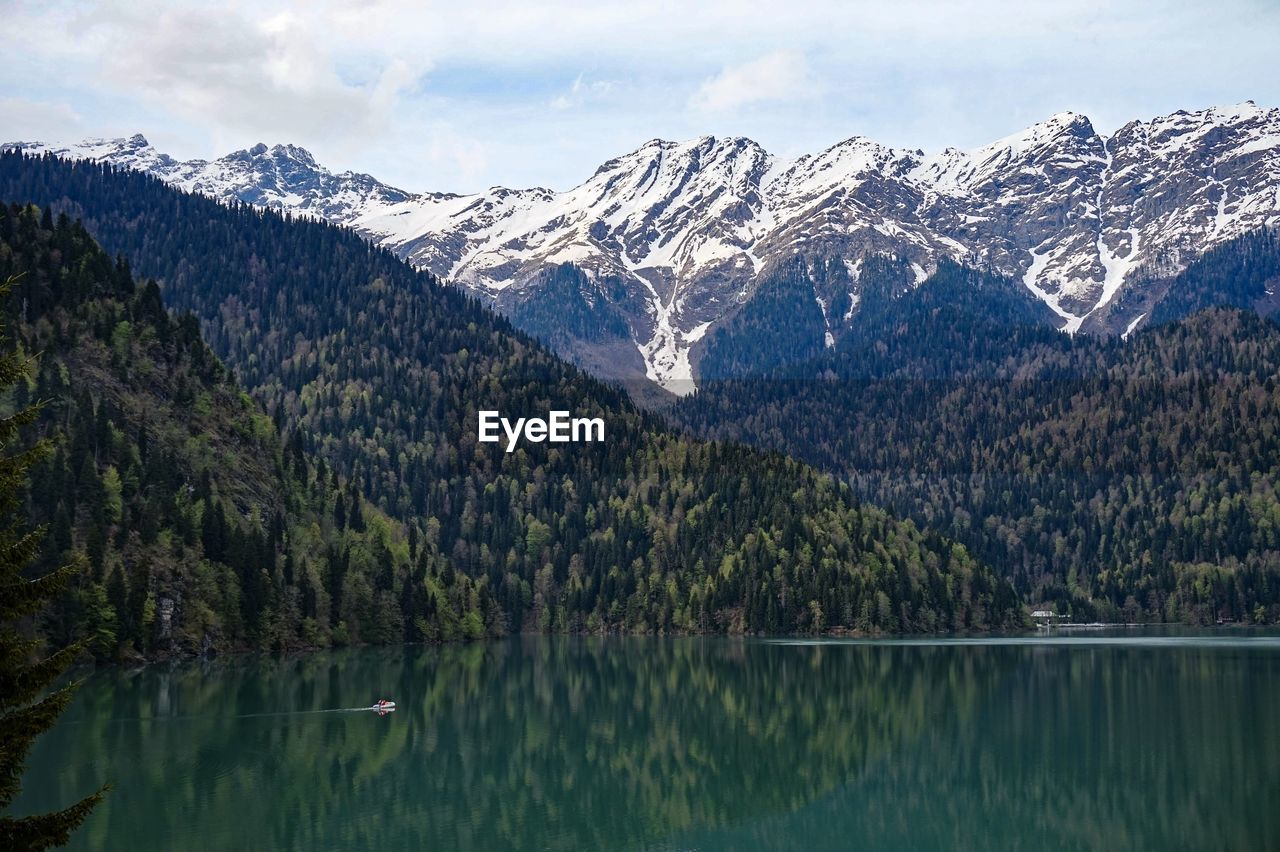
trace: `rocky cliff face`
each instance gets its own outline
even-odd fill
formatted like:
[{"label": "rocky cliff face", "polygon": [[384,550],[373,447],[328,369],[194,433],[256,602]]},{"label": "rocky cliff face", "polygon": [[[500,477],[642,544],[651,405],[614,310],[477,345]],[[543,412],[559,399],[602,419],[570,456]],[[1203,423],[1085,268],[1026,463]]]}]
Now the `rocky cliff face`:
[{"label": "rocky cliff face", "polygon": [[[180,162],[158,153],[140,135],[126,140],[95,140],[68,147],[23,143],[26,148],[96,158],[150,172],[185,188],[222,198],[293,210],[352,226],[410,260],[510,310],[537,300],[552,268],[571,262],[587,274],[582,297],[599,312],[601,329],[628,328],[638,357],[610,358],[592,368],[616,379],[640,373],[678,393],[692,389],[701,341],[752,297],[765,277],[795,257],[842,261],[849,275],[815,278],[812,292],[826,324],[822,342],[831,345],[856,318],[863,258],[892,254],[923,281],[943,256],[1015,276],[1052,309],[1061,328],[1073,332],[1124,332],[1142,323],[1162,290],[1149,284],[1173,275],[1206,249],[1254,229],[1280,222],[1280,111],[1248,103],[1130,123],[1106,138],[1084,116],[1066,112],[979,149],[933,153],[889,148],[856,136],[819,153],[781,162],[749,139],[706,137],[682,143],[654,140],[601,166],[587,181],[567,191],[495,188],[474,195],[408,194],[360,173],[331,174],[296,146],[256,147],[217,160]],[[828,292],[836,280],[847,282],[849,293]],[[537,311],[544,325],[556,307]]]}]

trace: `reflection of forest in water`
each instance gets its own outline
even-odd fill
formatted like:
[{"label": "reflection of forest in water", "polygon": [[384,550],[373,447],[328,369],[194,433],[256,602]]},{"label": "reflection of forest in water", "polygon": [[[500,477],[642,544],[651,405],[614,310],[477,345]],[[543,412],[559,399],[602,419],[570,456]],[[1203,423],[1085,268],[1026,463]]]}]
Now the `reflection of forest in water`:
[{"label": "reflection of forest in water", "polygon": [[861,848],[876,849],[1280,849],[1280,646],[1264,649],[1188,647],[992,647],[973,649],[1011,660],[983,690],[977,712],[960,717],[954,726],[932,726],[828,796],[792,814],[750,821],[719,833],[691,832],[681,836],[680,848],[774,848],[792,838],[804,838],[808,850]]},{"label": "reflection of forest in water", "polygon": [[[1204,837],[1208,846],[1246,846],[1277,819],[1255,808],[1275,798],[1280,741],[1272,708],[1280,696],[1279,654],[1216,650],[845,644],[793,646],[715,639],[524,639],[456,647],[361,650],[282,659],[253,658],[99,674],[90,680],[62,725],[39,743],[20,808],[71,800],[106,777],[117,784],[109,801],[77,838],[77,846],[169,849],[176,846],[348,848],[630,848],[657,845],[746,846],[812,838],[813,849],[900,843],[946,847],[983,840],[1010,846],[1029,832],[1057,836],[1064,845],[1120,845],[1146,837]],[[396,700],[397,713],[261,715],[366,705],[379,696]]]}]

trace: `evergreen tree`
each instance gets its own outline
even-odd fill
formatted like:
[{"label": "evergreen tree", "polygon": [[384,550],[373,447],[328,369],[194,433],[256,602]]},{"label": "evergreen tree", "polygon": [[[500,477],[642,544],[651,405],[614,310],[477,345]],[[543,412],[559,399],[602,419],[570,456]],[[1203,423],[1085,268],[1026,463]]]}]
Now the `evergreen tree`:
[{"label": "evergreen tree", "polygon": [[[33,660],[39,641],[23,637],[19,625],[59,594],[74,572],[68,565],[32,580],[23,575],[36,556],[43,531],[23,531],[17,513],[30,466],[50,451],[44,441],[12,455],[0,456],[0,589],[0,714],[0,812],[7,812],[20,789],[20,780],[26,758],[35,738],[51,727],[70,700],[77,684],[71,684],[41,697],[41,693],[66,669],[85,646],[77,642],[42,659]],[[0,815],[0,847],[9,850],[38,850],[64,844],[101,799],[105,788],[60,811],[30,816]],[[0,447],[9,447],[19,436],[19,429],[35,420],[38,410],[30,406],[0,420]],[[27,364],[16,352],[0,354],[0,387],[8,388],[25,378]],[[13,284],[11,280],[0,287],[0,298],[6,297]]]}]

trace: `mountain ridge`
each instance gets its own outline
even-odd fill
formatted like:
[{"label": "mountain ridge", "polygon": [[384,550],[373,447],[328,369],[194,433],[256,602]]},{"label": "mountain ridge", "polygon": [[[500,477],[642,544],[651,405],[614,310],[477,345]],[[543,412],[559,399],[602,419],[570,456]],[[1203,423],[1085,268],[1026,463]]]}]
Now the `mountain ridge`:
[{"label": "mountain ridge", "polygon": [[[926,153],[852,136],[822,151],[783,161],[747,137],[700,137],[682,142],[654,139],[601,165],[584,182],[564,191],[494,187],[476,194],[410,193],[356,172],[331,173],[298,146],[260,144],[213,161],[176,162],[137,137],[64,146],[7,142],[6,147],[95,159],[148,172],[184,189],[321,218],[351,227],[416,265],[469,290],[506,312],[538,291],[546,270],[568,263],[584,271],[626,323],[647,378],[679,394],[693,388],[703,339],[752,297],[763,276],[793,257],[838,258],[849,268],[854,313],[826,318],[828,344],[855,322],[859,263],[869,255],[886,254],[911,263],[919,284],[944,257],[1016,277],[1057,315],[1057,325],[1068,332],[1130,332],[1150,315],[1159,287],[1146,296],[1145,283],[1174,274],[1207,249],[1248,231],[1280,222],[1280,110],[1244,103],[1133,121],[1105,136],[1082,114],[1064,111],[982,147]],[[615,376],[596,364],[606,378],[635,378],[639,367],[624,357]]]}]

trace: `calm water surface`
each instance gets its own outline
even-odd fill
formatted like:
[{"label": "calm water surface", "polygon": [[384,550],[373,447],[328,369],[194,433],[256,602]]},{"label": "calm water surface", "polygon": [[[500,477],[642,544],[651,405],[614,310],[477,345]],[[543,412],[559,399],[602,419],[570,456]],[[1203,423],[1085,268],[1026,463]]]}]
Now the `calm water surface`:
[{"label": "calm water surface", "polygon": [[[1218,631],[984,640],[866,642],[522,638],[463,647],[370,649],[285,658],[253,657],[95,673],[62,720],[33,753],[18,812],[65,804],[109,779],[115,789],[72,842],[81,849],[665,849],[1280,849],[1280,635]],[[379,696],[397,701],[396,713],[324,712],[368,704]]]}]

